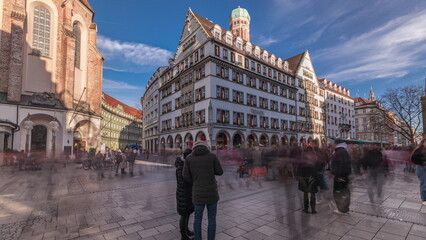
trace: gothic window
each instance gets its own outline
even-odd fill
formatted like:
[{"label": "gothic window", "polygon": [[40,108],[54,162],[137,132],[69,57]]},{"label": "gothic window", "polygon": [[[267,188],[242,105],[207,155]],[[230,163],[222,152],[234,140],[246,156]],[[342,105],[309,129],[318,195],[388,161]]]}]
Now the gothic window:
[{"label": "gothic window", "polygon": [[73,28],[73,32],[75,37],[75,60],[74,58],[75,66],[76,68],[80,68],[81,52],[81,30],[78,24],[74,24]]},{"label": "gothic window", "polygon": [[34,10],[33,34],[33,49],[34,53],[43,56],[49,56],[50,52],[50,37],[51,19],[51,15],[49,11],[45,7],[41,6],[37,6]]}]

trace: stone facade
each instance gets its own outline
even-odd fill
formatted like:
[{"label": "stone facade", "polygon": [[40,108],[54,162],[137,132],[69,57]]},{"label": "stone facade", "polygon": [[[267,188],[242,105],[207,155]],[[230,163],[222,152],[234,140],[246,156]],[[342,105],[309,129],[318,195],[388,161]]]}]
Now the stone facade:
[{"label": "stone facade", "polygon": [[[38,146],[38,151],[65,151],[71,154],[75,149],[88,148],[96,148],[100,146],[100,128],[102,73],[103,59],[96,46],[97,25],[93,23],[94,11],[86,0],[2,0],[3,5],[0,26],[1,31],[0,40],[0,96],[0,112],[6,112],[0,118],[11,122],[21,127],[20,131],[13,133],[13,144],[10,140],[8,148],[23,150],[25,145]],[[40,125],[37,129],[42,129],[42,133],[31,131],[28,138],[22,124],[29,115],[35,126]],[[54,98],[49,100],[54,105],[36,104],[32,99],[41,97],[40,93],[46,93]],[[60,125],[55,137],[50,140],[49,136],[53,134],[49,128],[49,121],[58,121]],[[32,133],[44,138],[35,143],[32,138]],[[81,61],[82,65],[75,65],[76,56]],[[76,34],[75,26],[78,26],[80,34]],[[75,48],[78,41],[79,48]],[[78,135],[79,139],[74,138]]]},{"label": "stone facade", "polygon": [[[295,143],[304,144],[314,140],[325,143],[323,117],[324,96],[319,95],[320,87],[308,50],[285,60],[251,43],[248,30],[246,36],[240,36],[242,30],[236,24],[243,24],[247,27],[251,26],[248,12],[238,8],[239,14],[231,14],[230,21],[231,30],[227,30],[209,20],[198,15],[189,9],[186,18],[177,52],[165,70],[160,73],[158,90],[159,102],[159,128],[160,148],[164,149],[189,147],[198,140],[205,140],[214,148],[221,149],[254,146],[265,146]],[[147,89],[153,88],[148,84]]]},{"label": "stone facade", "polygon": [[104,93],[103,92],[102,101],[102,119],[101,121],[102,143],[106,148],[115,149],[123,149],[127,146],[132,145],[142,145],[142,111],[138,110],[127,105]]},{"label": "stone facade", "polygon": [[327,137],[350,139],[356,139],[355,123],[355,119],[354,100],[350,95],[350,91],[345,88],[325,79],[318,79],[320,83],[321,90],[320,95],[325,95],[325,117],[325,121],[324,121],[326,132]]}]

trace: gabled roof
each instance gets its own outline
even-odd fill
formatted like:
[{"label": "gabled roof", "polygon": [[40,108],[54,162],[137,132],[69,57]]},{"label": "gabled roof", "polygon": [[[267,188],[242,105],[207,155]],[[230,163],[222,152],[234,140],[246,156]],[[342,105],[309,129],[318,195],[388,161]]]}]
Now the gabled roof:
[{"label": "gabled roof", "polygon": [[284,60],[288,62],[289,66],[289,70],[296,74],[296,72],[302,60],[305,53],[305,52],[299,54]]},{"label": "gabled roof", "polygon": [[[211,38],[215,40],[216,41],[221,42],[228,45],[228,46],[232,48],[236,51],[246,55],[250,55],[243,50],[239,49],[234,46],[231,46],[221,39],[219,40],[215,38],[212,32],[212,31],[215,26],[216,25],[220,27],[222,34],[222,36],[224,36],[228,30],[225,29],[211,21],[195,13],[190,9],[189,10],[189,11],[197,20],[201,25],[202,28],[209,38]],[[289,61],[289,59],[291,59],[295,58],[294,61],[293,65],[296,67],[292,68],[290,62],[289,63],[289,69],[288,73],[292,74],[296,74],[296,71],[299,64],[305,52],[290,58],[286,60],[281,58],[282,62]],[[259,47],[261,53],[262,53],[267,50],[265,50],[256,45],[252,43],[251,42],[252,48],[252,50],[257,47]],[[281,57],[274,55],[277,60]],[[253,52],[250,57],[255,57]],[[233,42],[236,38],[236,36],[233,36]],[[243,44],[245,44],[248,42],[243,40]],[[263,61],[263,58],[259,60]],[[267,62],[265,63],[269,64],[271,63]]]},{"label": "gabled roof", "polygon": [[358,97],[354,99],[354,102],[359,102],[359,106],[360,105],[372,104],[373,102],[361,97]]},{"label": "gabled roof", "polygon": [[123,109],[126,113],[138,118],[142,118],[142,111],[139,110],[129,106],[121,102],[116,99],[105,93],[103,93],[104,97],[104,101],[109,105],[113,107],[117,107],[117,105],[119,105],[123,106]]}]

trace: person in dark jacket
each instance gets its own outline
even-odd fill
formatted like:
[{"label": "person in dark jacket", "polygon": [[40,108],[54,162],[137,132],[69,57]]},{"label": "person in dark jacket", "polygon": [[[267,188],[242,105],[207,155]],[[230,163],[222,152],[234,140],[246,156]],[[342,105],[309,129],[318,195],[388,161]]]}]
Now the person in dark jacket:
[{"label": "person in dark jacket", "polygon": [[204,209],[207,205],[208,219],[208,240],[215,240],[216,224],[217,203],[219,200],[219,196],[217,184],[215,177],[215,175],[223,175],[223,170],[219,161],[216,155],[210,152],[207,143],[203,141],[198,141],[194,144],[193,151],[185,160],[183,176],[185,180],[193,184],[192,193],[192,198],[195,210],[194,223],[194,234],[195,240],[202,240],[202,234],[201,227]]},{"label": "person in dark jacket", "polygon": [[129,162],[129,172],[130,176],[133,176],[134,172],[134,166],[137,154],[135,149],[131,149],[126,152],[127,161]]},{"label": "person in dark jacket", "polygon": [[418,177],[420,181],[420,193],[423,206],[424,205],[426,205],[426,139],[423,139],[419,145],[419,146],[415,148],[411,156],[411,160],[414,164],[418,165],[416,167],[416,174]]},{"label": "person in dark jacket", "polygon": [[349,213],[350,198],[349,181],[349,176],[351,173],[351,158],[346,149],[347,147],[346,143],[338,141],[336,141],[335,151],[331,159],[331,174],[334,175],[334,184],[333,193],[336,204],[338,209],[337,213]]},{"label": "person in dark jacket", "polygon": [[[315,208],[316,204],[316,199],[315,195],[318,191],[318,184],[319,176],[315,166],[317,160],[314,149],[312,147],[308,147],[303,150],[301,157],[301,162],[299,166],[297,175],[299,180],[299,190],[304,193],[304,207],[303,211],[306,213],[309,213],[309,205],[313,214],[317,213]],[[309,192],[310,194],[310,200],[309,197]]]},{"label": "person in dark jacket", "polygon": [[378,198],[381,198],[382,190],[384,182],[384,156],[381,151],[380,146],[371,146],[366,149],[363,157],[361,160],[361,165],[364,170],[367,171],[368,177],[367,176],[368,184],[368,194],[370,202],[374,202],[374,190],[376,190]]},{"label": "person in dark jacket", "polygon": [[183,158],[181,157],[176,158],[175,165],[176,169],[176,173],[177,187],[176,193],[177,211],[180,216],[180,223],[179,223],[181,235],[181,240],[188,240],[192,238],[189,238],[195,234],[188,229],[188,223],[190,216],[194,211],[194,207],[192,201],[192,184],[185,181],[183,177],[184,161],[187,157],[192,151],[191,149],[186,149],[183,154]]}]

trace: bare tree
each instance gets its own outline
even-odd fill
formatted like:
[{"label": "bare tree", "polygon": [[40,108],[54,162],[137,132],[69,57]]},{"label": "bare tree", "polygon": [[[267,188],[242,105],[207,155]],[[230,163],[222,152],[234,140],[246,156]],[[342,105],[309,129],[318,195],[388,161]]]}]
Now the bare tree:
[{"label": "bare tree", "polygon": [[397,132],[404,138],[414,144],[416,143],[416,135],[422,123],[422,108],[420,99],[423,95],[424,92],[421,86],[412,85],[401,88],[397,88],[387,89],[381,97],[380,101],[382,113],[382,124],[391,131]]}]

